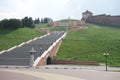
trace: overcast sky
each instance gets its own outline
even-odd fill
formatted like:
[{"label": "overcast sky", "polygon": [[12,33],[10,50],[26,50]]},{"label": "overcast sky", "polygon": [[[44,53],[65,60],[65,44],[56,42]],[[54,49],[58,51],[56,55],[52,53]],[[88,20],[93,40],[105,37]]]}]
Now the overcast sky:
[{"label": "overcast sky", "polygon": [[81,19],[82,13],[83,12],[85,12],[87,10],[91,11],[94,15],[102,14],[106,13],[104,14],[113,15],[120,15],[120,0],[0,0],[0,20],[6,18],[18,18],[20,19],[26,17],[24,16],[33,17],[33,19],[40,17],[39,18],[49,17],[53,19],[54,20],[65,19],[69,17],[73,19]]}]

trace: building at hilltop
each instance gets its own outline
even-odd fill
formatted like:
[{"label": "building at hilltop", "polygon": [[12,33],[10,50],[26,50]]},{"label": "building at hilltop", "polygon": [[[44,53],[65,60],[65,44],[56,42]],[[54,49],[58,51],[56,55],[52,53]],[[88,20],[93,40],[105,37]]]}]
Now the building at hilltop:
[{"label": "building at hilltop", "polygon": [[113,25],[119,25],[120,27],[120,15],[116,16],[114,16],[103,14],[97,15],[93,15],[93,13],[87,10],[86,12],[82,13],[82,20],[83,20],[88,23],[100,24]]},{"label": "building at hilltop", "polygon": [[83,23],[79,20],[69,19],[65,19],[63,20],[57,21],[49,23],[49,26],[54,27],[75,27],[83,25],[81,24]]},{"label": "building at hilltop", "polygon": [[82,20],[86,21],[87,19],[92,17],[93,15],[93,13],[87,10],[87,11],[82,13]]}]

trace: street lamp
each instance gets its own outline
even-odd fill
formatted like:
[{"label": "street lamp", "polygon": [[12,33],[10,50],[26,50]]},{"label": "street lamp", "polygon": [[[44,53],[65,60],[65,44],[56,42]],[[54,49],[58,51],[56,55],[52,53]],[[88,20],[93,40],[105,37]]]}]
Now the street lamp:
[{"label": "street lamp", "polygon": [[109,53],[105,53],[103,54],[106,59],[106,72],[107,70],[107,59],[109,55]]},{"label": "street lamp", "polygon": [[33,67],[34,60],[34,56],[36,52],[36,50],[32,47],[33,48],[29,51],[30,55],[30,66]]}]

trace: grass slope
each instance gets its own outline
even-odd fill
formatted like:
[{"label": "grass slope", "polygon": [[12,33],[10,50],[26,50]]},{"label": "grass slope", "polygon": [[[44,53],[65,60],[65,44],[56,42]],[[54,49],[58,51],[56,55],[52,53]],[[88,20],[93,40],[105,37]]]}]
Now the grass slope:
[{"label": "grass slope", "polygon": [[5,50],[19,44],[23,42],[33,38],[39,36],[43,35],[43,33],[38,32],[33,29],[27,28],[19,28],[21,29],[13,30],[0,30],[0,51]]},{"label": "grass slope", "polygon": [[46,23],[38,23],[40,24],[36,24],[36,29],[43,28],[48,28],[48,24]]},{"label": "grass slope", "polygon": [[69,23],[79,21],[79,20],[72,19],[68,20],[70,19],[64,19],[59,21],[62,23]]},{"label": "grass slope", "polygon": [[104,59],[103,53],[106,52],[107,54],[107,52],[111,55],[108,58],[108,64],[111,66],[120,66],[120,29],[106,27],[104,26],[105,27],[90,24],[86,24],[88,25],[84,25],[89,28],[86,30],[82,30],[69,33],[65,39],[64,39],[62,44],[59,50],[57,57],[57,59],[68,60],[85,61],[96,61],[102,63],[106,62],[105,61],[105,57]]}]

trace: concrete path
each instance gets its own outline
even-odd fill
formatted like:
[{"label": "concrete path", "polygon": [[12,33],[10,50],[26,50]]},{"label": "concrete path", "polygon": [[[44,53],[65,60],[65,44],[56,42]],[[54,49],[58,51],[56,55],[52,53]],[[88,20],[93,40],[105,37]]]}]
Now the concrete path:
[{"label": "concrete path", "polygon": [[0,80],[45,80],[43,79],[32,76],[20,73],[11,72],[4,70],[6,71],[2,70],[4,71],[0,70]]},{"label": "concrete path", "polygon": [[64,32],[54,32],[49,35],[40,39],[38,39],[22,46],[20,47],[18,47],[9,52],[7,52],[0,54],[0,65],[10,65],[25,66],[29,66],[30,56],[29,52],[33,46],[36,51],[37,51],[35,55],[35,59],[40,56],[41,56],[43,52],[49,48],[56,40],[62,36]]},{"label": "concrete path", "polygon": [[[39,80],[42,78],[43,80],[84,80],[84,79],[81,79],[76,77],[72,77],[72,76],[61,75],[63,74],[47,73],[47,72],[38,72],[38,71],[26,71],[26,70],[16,70],[14,69],[14,70],[10,70],[10,69],[0,69],[0,74],[1,74],[1,72],[4,72],[5,73],[6,72],[7,73],[8,72],[8,73],[17,73],[17,74],[19,73],[19,74],[25,74],[25,75],[29,75],[29,76],[37,77],[35,78],[36,79],[36,78],[40,78]],[[10,75],[7,76],[6,77],[11,77]],[[16,78],[16,80],[20,80],[20,79]],[[30,80],[34,80],[34,79],[30,79]],[[4,77],[3,80],[6,80],[4,79],[5,77]],[[0,77],[3,77],[0,75]],[[11,80],[13,80],[12,78]],[[16,74],[15,74],[16,75]],[[22,77],[22,76],[21,77]],[[10,79],[9,79],[10,80]],[[22,80],[22,79],[21,79]]]},{"label": "concrete path", "polygon": [[[38,78],[39,78],[38,80],[119,80],[120,78],[120,72],[106,71],[108,72],[104,71],[96,70],[91,70],[81,69],[73,68],[76,66],[71,66],[66,68],[65,69],[66,65],[63,65],[61,66],[59,68],[55,67],[57,68],[53,68],[53,65],[52,67],[50,66],[37,67],[31,68],[20,68],[14,69],[16,68],[12,69],[14,68],[0,68],[0,74],[4,72],[4,73],[7,72],[5,73],[10,74],[5,77],[5,78],[8,77],[12,77],[10,76],[12,72],[13,73],[15,74],[13,75],[19,74],[19,76],[28,75],[26,76],[30,78],[31,76],[32,78],[28,80],[36,80]],[[15,80],[19,80],[21,79],[16,78]],[[2,80],[5,80],[3,76]],[[3,75],[0,75],[0,79],[2,76]],[[14,80],[15,79],[8,79],[10,80]]]},{"label": "concrete path", "polygon": [[[99,66],[94,66],[90,65],[92,66],[88,65],[90,66],[84,65],[44,65],[46,66],[42,66],[39,68],[48,69],[76,69],[80,70],[78,69],[87,70],[94,70],[105,71],[106,70],[106,66],[105,65]],[[120,67],[109,67],[108,65],[108,71],[120,71]]]}]

